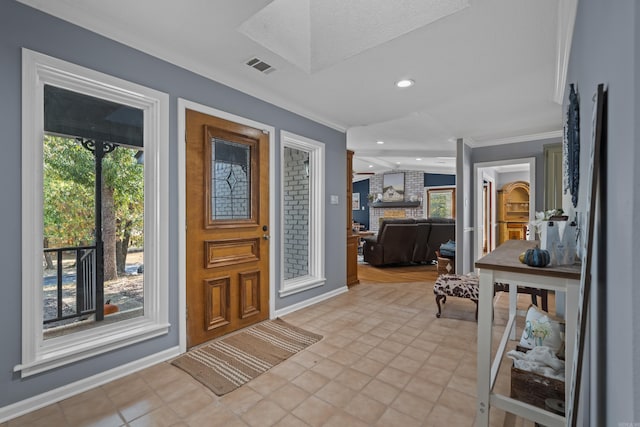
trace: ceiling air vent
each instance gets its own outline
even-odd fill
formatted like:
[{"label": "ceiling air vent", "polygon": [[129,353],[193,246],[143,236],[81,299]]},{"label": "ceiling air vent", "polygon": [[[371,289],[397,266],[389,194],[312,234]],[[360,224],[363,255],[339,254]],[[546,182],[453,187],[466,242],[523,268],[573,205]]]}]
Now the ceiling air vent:
[{"label": "ceiling air vent", "polygon": [[275,69],[275,68],[258,58],[255,57],[246,62],[247,63],[245,64],[265,74],[268,74],[276,70]]}]

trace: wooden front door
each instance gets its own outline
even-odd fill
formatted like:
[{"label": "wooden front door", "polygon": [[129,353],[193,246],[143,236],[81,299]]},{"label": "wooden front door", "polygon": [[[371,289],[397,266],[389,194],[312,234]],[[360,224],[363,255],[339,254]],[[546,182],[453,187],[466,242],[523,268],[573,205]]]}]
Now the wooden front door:
[{"label": "wooden front door", "polygon": [[261,130],[187,109],[186,116],[186,194],[187,240],[186,244],[187,344],[190,347],[269,318],[269,145],[269,135]]}]

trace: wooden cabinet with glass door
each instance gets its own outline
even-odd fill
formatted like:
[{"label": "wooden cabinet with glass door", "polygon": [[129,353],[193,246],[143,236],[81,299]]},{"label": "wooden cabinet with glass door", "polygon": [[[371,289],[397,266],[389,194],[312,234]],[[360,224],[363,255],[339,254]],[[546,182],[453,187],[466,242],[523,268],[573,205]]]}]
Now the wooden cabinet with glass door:
[{"label": "wooden cabinet with glass door", "polygon": [[529,187],[529,183],[522,181],[516,181],[504,185],[497,193],[498,235],[498,245],[508,240],[524,240],[526,237],[526,227],[529,221],[529,206],[530,202]]}]

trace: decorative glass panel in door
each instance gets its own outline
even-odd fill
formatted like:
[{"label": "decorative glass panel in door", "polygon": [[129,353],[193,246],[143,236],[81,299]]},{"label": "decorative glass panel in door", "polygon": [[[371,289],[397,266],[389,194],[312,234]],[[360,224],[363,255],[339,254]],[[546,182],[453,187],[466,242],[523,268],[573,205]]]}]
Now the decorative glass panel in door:
[{"label": "decorative glass panel in door", "polygon": [[220,139],[214,137],[211,141],[211,159],[213,172],[211,198],[211,220],[246,219],[251,219],[250,186],[251,167],[250,162],[250,146]]}]

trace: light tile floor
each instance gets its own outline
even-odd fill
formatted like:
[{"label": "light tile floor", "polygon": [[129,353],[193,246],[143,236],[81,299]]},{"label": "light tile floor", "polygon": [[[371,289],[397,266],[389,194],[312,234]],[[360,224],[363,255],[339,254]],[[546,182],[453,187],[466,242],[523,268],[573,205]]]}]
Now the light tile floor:
[{"label": "light tile floor", "polygon": [[[474,320],[475,305],[467,300],[449,298],[443,309],[443,318],[437,319],[432,287],[428,282],[391,284],[362,284],[352,287],[349,292],[283,317],[290,323],[323,335],[323,340],[295,355],[249,383],[222,397],[217,396],[190,376],[167,362],[156,365],[118,380],[4,423],[0,427],[17,426],[226,426],[280,426],[402,426],[470,426],[474,424],[476,401],[476,324]],[[492,426],[534,426],[529,422],[492,409]],[[508,297],[498,293],[495,312],[496,324],[505,327]],[[495,388],[502,393],[509,394],[509,362],[505,360]],[[519,295],[519,308],[525,309],[529,302],[527,295]],[[494,333],[495,345],[502,330],[497,326]]]}]

